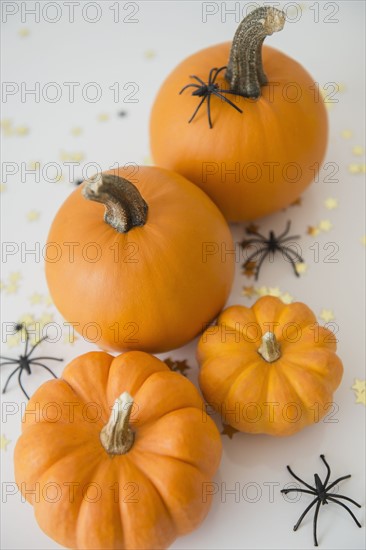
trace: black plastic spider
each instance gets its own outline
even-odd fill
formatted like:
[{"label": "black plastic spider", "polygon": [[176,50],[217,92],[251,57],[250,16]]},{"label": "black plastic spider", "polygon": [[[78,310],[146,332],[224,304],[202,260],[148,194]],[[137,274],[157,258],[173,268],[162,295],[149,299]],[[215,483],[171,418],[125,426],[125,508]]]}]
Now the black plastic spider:
[{"label": "black plastic spider", "polygon": [[188,122],[191,123],[195,117],[201,106],[207,98],[207,105],[208,123],[211,130],[213,127],[211,117],[211,108],[210,104],[211,100],[211,95],[215,95],[230,105],[240,113],[244,112],[230,100],[223,95],[224,93],[235,94],[230,90],[220,89],[219,85],[215,82],[220,72],[227,68],[226,66],[219,68],[212,68],[209,73],[208,81],[206,84],[200,77],[193,75],[189,77],[196,80],[199,84],[192,83],[183,87],[179,94],[182,94],[188,87],[197,88],[192,93],[193,96],[197,96],[202,98],[200,102]]},{"label": "black plastic spider", "polygon": [[282,493],[286,494],[290,492],[298,492],[310,494],[316,497],[305,510],[293,528],[296,531],[304,518],[311,508],[316,504],[313,522],[313,528],[314,546],[318,546],[317,535],[317,522],[320,505],[328,504],[328,501],[338,504],[347,510],[354,520],[358,527],[362,527],[350,509],[344,504],[337,499],[343,499],[348,501],[360,508],[362,506],[350,498],[342,495],[332,493],[328,492],[338,483],[343,480],[350,478],[351,475],[342,476],[328,485],[328,483],[331,473],[330,467],[326,461],[324,455],[319,455],[327,469],[327,474],[324,483],[322,483],[317,473],[314,474],[315,483],[315,487],[313,487],[301,479],[291,470],[290,466],[286,466],[288,470],[293,477],[308,488],[308,490],[304,489],[292,488],[280,490]]},{"label": "black plastic spider", "polygon": [[63,361],[63,359],[52,357],[44,357],[46,356],[30,358],[31,355],[36,347],[43,341],[47,339],[47,336],[40,339],[28,352],[29,340],[30,340],[29,333],[25,325],[21,324],[15,324],[15,332],[18,332],[24,328],[26,335],[26,341],[24,354],[20,355],[18,359],[9,358],[9,357],[0,356],[0,359],[5,359],[5,362],[0,363],[0,367],[9,364],[18,365],[8,378],[3,389],[2,393],[5,393],[8,385],[11,379],[16,372],[19,371],[18,376],[18,381],[19,385],[27,399],[30,399],[22,384],[21,377],[24,370],[30,375],[31,373],[31,365],[35,365],[40,366],[47,370],[54,378],[58,378],[52,371],[52,370],[42,363],[37,362],[40,360],[50,360]]},{"label": "black plastic spider", "polygon": [[258,244],[259,246],[255,252],[249,256],[243,265],[243,269],[247,268],[256,256],[260,255],[259,263],[255,268],[255,279],[258,279],[260,269],[265,259],[269,254],[273,254],[277,251],[281,252],[290,262],[293,267],[295,275],[299,276],[296,267],[296,262],[303,262],[303,260],[297,252],[282,243],[301,238],[298,236],[287,236],[292,222],[288,221],[285,231],[277,237],[271,229],[268,238],[259,233],[256,229],[248,228],[246,229],[246,233],[250,235],[255,235],[257,238],[250,239],[242,241],[241,246],[244,249],[250,246]]}]

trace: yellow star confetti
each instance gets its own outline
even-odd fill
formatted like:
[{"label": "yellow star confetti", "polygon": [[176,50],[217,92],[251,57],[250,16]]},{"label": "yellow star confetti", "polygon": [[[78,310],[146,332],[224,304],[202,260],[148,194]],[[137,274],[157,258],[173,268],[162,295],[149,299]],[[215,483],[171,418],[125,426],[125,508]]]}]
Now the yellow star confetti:
[{"label": "yellow star confetti", "polygon": [[360,146],[354,146],[352,150],[352,153],[357,156],[362,156],[364,153],[364,148]]},{"label": "yellow star confetti", "polygon": [[280,296],[280,297],[282,301],[286,304],[290,304],[291,303],[295,300],[294,299],[288,292],[284,293]]},{"label": "yellow star confetti", "polygon": [[305,262],[301,262],[296,264],[296,272],[299,274],[303,274],[307,271],[308,267],[306,263]]},{"label": "yellow star confetti", "polygon": [[20,281],[22,277],[21,273],[19,272],[12,272],[9,276],[9,281],[13,282],[11,283],[16,283]]},{"label": "yellow star confetti", "polygon": [[281,296],[281,292],[279,288],[277,287],[270,287],[268,290],[268,295],[275,297],[279,297]]},{"label": "yellow star confetti", "polygon": [[12,335],[7,338],[7,346],[10,348],[16,347],[19,345],[20,341],[20,337],[17,337],[17,335]]},{"label": "yellow star confetti", "polygon": [[246,296],[246,297],[250,298],[254,296],[256,292],[253,286],[244,286],[242,291],[242,295]]},{"label": "yellow star confetti", "polygon": [[16,283],[9,283],[9,284],[5,286],[5,290],[7,294],[13,294],[17,292],[19,288],[19,285]]},{"label": "yellow star confetti", "polygon": [[27,213],[27,220],[30,222],[37,221],[39,219],[40,215],[39,211],[33,210]]},{"label": "yellow star confetti", "polygon": [[45,305],[47,306],[51,306],[53,305],[53,301],[50,295],[47,295],[45,298]]},{"label": "yellow star confetti", "polygon": [[5,184],[1,183],[0,184],[0,193],[1,193],[5,192],[7,188]]},{"label": "yellow star confetti", "polygon": [[338,201],[336,198],[330,197],[324,201],[324,203],[325,207],[329,210],[332,210],[337,208],[338,206]]},{"label": "yellow star confetti", "polygon": [[344,139],[349,139],[351,138],[353,134],[351,130],[347,129],[346,129],[344,130],[343,130],[341,134]]},{"label": "yellow star confetti", "polygon": [[333,311],[329,309],[322,309],[321,314],[320,312],[319,318],[323,320],[326,324],[327,323],[335,319]]},{"label": "yellow star confetti", "polygon": [[265,286],[261,286],[263,287],[258,287],[256,288],[256,292],[258,296],[264,296],[268,294],[268,288]]},{"label": "yellow star confetti", "polygon": [[355,382],[352,388],[354,390],[356,397],[356,404],[360,403],[361,404],[366,405],[366,381],[364,380],[355,379]]},{"label": "yellow star confetti", "polygon": [[20,29],[19,29],[18,33],[20,37],[24,38],[28,36],[29,36],[30,32],[30,30],[28,28],[24,27]]},{"label": "yellow star confetti", "polygon": [[33,315],[29,313],[26,313],[21,316],[19,320],[20,323],[28,325],[31,324],[35,323],[35,319]]},{"label": "yellow star confetti", "polygon": [[361,239],[362,244],[365,246],[366,246],[366,235],[364,235]]},{"label": "yellow star confetti", "polygon": [[319,227],[320,230],[326,232],[330,231],[330,228],[331,230],[333,226],[332,223],[328,220],[321,220],[318,227]]},{"label": "yellow star confetti", "polygon": [[1,434],[0,441],[0,446],[1,450],[7,451],[7,447],[11,442],[11,440],[7,439],[5,435],[3,434]]},{"label": "yellow star confetti", "polygon": [[30,297],[30,303],[33,305],[37,305],[43,302],[43,296],[40,294],[36,292]]},{"label": "yellow star confetti", "polygon": [[351,174],[355,174],[363,172],[362,171],[362,164],[358,164],[354,163],[348,165],[348,170]]},{"label": "yellow star confetti", "polygon": [[71,130],[71,134],[76,137],[80,135],[81,135],[82,131],[82,128],[78,127],[73,127]]},{"label": "yellow star confetti", "polygon": [[307,230],[307,234],[311,236],[317,236],[320,232],[319,228],[317,227],[312,226],[308,226]]},{"label": "yellow star confetti", "polygon": [[108,120],[109,119],[109,115],[106,113],[102,113],[100,114],[99,114],[97,118],[99,122],[104,122]]},{"label": "yellow star confetti", "polygon": [[156,52],[154,50],[150,49],[144,52],[144,57],[147,59],[152,59],[156,57]]},{"label": "yellow star confetti", "polygon": [[8,277],[6,282],[2,281],[1,286],[1,290],[5,290],[7,294],[13,294],[17,292],[19,288],[19,282],[21,278],[21,276],[20,272],[12,272]]},{"label": "yellow star confetti", "polygon": [[20,136],[23,136],[28,134],[29,132],[29,128],[25,126],[20,126],[16,128],[15,129],[15,133]]},{"label": "yellow star confetti", "polygon": [[11,128],[12,124],[12,120],[10,119],[4,119],[0,121],[0,125],[2,129],[9,128]]},{"label": "yellow star confetti", "polygon": [[84,154],[81,152],[74,152],[70,153],[63,151],[61,151],[60,155],[60,159],[64,161],[69,161],[78,162],[84,159]]}]

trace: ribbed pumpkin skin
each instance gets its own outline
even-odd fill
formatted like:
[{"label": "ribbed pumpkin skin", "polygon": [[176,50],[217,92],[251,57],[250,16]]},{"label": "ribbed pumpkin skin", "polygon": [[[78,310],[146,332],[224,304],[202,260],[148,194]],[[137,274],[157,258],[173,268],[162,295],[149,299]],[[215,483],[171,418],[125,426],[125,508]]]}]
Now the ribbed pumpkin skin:
[{"label": "ribbed pumpkin skin", "polygon": [[[315,316],[307,306],[299,302],[287,305],[277,298],[268,296],[259,299],[252,308],[241,306],[228,307],[219,317],[217,326],[209,328],[202,336],[198,345],[198,359],[201,366],[199,384],[207,402],[222,414],[224,421],[243,432],[268,434],[278,436],[290,435],[319,420],[331,411],[330,407],[333,400],[333,393],[339,385],[343,374],[342,362],[336,354],[335,338],[329,330],[317,325]],[[274,333],[281,349],[281,358],[271,363],[265,361],[258,352],[262,335],[269,331]]]},{"label": "ribbed pumpkin skin", "polygon": [[[187,89],[179,96],[179,92],[186,84],[194,82],[189,75],[196,75],[206,82],[211,68],[227,66],[231,43],[223,43],[202,50],[182,61],[166,79],[159,91],[152,110],[150,125],[151,150],[155,163],[182,174],[201,188],[212,198],[229,221],[252,220],[269,214],[287,206],[297,199],[307,186],[313,181],[324,158],[328,136],[328,122],[324,103],[314,80],[300,64],[283,53],[263,45],[263,66],[270,84],[262,87],[259,100],[246,99],[240,96],[227,95],[244,113],[239,113],[219,98],[211,96],[212,130],[208,126],[206,101],[201,107],[194,120],[187,124],[201,98],[191,95],[194,88]],[[230,89],[222,71],[217,80],[220,88]]]},{"label": "ribbed pumpkin skin", "polygon": [[[40,499],[28,494],[24,496],[34,507],[36,519],[45,533],[63,546],[81,549],[156,549],[168,547],[178,535],[189,533],[199,525],[208,513],[211,499],[202,497],[204,483],[209,482],[219,466],[222,445],[219,433],[214,423],[204,412],[203,403],[196,388],[183,376],[170,371],[164,363],[145,353],[131,351],[115,358],[103,352],[91,352],[79,357],[67,366],[61,379],[49,381],[40,387],[28,403],[22,427],[22,434],[17,443],[14,458],[16,482],[23,492],[39,487]],[[109,455],[101,445],[99,435],[102,428],[108,421],[114,401],[124,391],[129,391],[135,402],[130,424],[135,432],[135,441],[129,452],[123,455]],[[56,496],[51,484],[57,484],[61,491],[59,500],[50,502]]]},{"label": "ribbed pumpkin skin", "polygon": [[[180,175],[155,167],[140,167],[132,180],[149,207],[146,225],[135,227],[126,233],[119,233],[104,222],[104,205],[84,199],[79,186],[68,198],[60,208],[52,224],[48,238],[49,251],[54,253],[53,242],[58,248],[60,258],[56,261],[46,261],[46,276],[51,295],[56,306],[67,321],[75,324],[75,329],[103,349],[120,351],[134,349],[157,353],[180,347],[196,336],[214,319],[224,306],[232,285],[234,270],[233,242],[227,223],[215,204],[199,189]],[[108,172],[129,179],[131,175],[131,169],[122,168]],[[71,253],[70,243],[76,243]],[[96,261],[98,250],[101,257]],[[225,251],[232,251],[224,256]]]}]

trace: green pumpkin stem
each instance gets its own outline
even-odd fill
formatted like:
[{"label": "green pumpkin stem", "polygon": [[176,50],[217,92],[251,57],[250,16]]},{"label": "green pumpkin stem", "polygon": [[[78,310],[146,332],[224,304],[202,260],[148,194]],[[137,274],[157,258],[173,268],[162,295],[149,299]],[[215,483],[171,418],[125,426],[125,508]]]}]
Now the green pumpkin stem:
[{"label": "green pumpkin stem", "polygon": [[148,206],[135,186],[128,180],[112,174],[105,174],[101,173],[86,181],[82,189],[82,194],[86,199],[98,202],[104,204],[106,208],[104,219],[108,224],[120,233],[125,233],[129,231],[134,227],[142,226],[146,223],[148,210]]},{"label": "green pumpkin stem", "polygon": [[127,453],[132,447],[134,440],[134,434],[129,425],[130,417],[134,401],[128,392],[124,392],[116,400],[113,406],[112,412],[108,422],[101,431],[100,436],[101,443],[108,454],[117,454],[119,455]]},{"label": "green pumpkin stem", "polygon": [[273,332],[266,332],[262,337],[262,342],[258,352],[262,357],[267,362],[271,363],[279,359],[281,355],[280,347],[275,336]]},{"label": "green pumpkin stem", "polygon": [[262,60],[262,45],[265,37],[279,31],[283,28],[285,21],[285,13],[275,8],[266,6],[258,8],[251,13],[240,23],[233,40],[227,69],[225,75],[226,80],[230,83],[230,90],[238,95],[250,98],[258,98],[261,94],[261,86],[267,84],[268,81],[263,69]]}]

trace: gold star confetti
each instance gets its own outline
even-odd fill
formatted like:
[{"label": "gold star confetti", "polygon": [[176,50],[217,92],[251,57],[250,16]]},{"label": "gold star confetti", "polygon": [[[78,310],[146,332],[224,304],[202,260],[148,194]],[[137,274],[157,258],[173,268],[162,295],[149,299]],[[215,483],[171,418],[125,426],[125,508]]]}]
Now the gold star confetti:
[{"label": "gold star confetti", "polygon": [[289,205],[291,206],[301,206],[302,204],[302,198],[300,197],[298,198],[294,201],[294,202]]},{"label": "gold star confetti", "polygon": [[364,148],[360,146],[354,146],[352,150],[352,153],[357,156],[362,156],[364,153]]},{"label": "gold star confetti", "polygon": [[311,236],[317,236],[320,232],[319,228],[314,226],[308,226],[307,230],[307,234]]},{"label": "gold star confetti", "polygon": [[180,360],[174,360],[170,358],[166,358],[164,361],[165,363],[172,371],[181,373],[182,375],[186,376],[186,371],[190,369],[190,367],[187,363],[187,360],[183,360],[179,361]]},{"label": "gold star confetti", "polygon": [[332,223],[328,220],[321,220],[318,227],[322,231],[328,232],[333,227]]},{"label": "gold star confetti", "polygon": [[247,296],[245,297],[252,298],[256,293],[256,292],[253,286],[244,286],[242,291],[242,295]]},{"label": "gold star confetti", "polygon": [[109,118],[109,114],[105,113],[102,113],[98,115],[97,120],[100,122],[104,122],[108,120]]},{"label": "gold star confetti", "polygon": [[332,210],[337,208],[338,206],[338,201],[336,198],[330,197],[324,201],[324,203],[325,207],[329,210]]},{"label": "gold star confetti", "polygon": [[16,335],[12,335],[7,337],[7,346],[10,348],[16,347],[19,345],[20,341],[20,337],[19,337]]},{"label": "gold star confetti", "polygon": [[78,127],[73,127],[71,130],[71,134],[76,137],[80,135],[81,135],[82,131],[82,128]]},{"label": "gold star confetti", "polygon": [[287,292],[282,294],[281,294],[280,298],[285,304],[289,304],[293,302],[294,300],[294,298]]},{"label": "gold star confetti", "polygon": [[29,298],[31,304],[33,305],[37,305],[42,303],[43,299],[43,296],[40,294],[36,292]]},{"label": "gold star confetti", "polygon": [[281,296],[281,292],[279,288],[277,287],[270,287],[268,290],[268,295],[275,297],[279,297]]},{"label": "gold star confetti", "polygon": [[0,193],[1,193],[5,192],[7,188],[5,184],[1,183],[0,184]]},{"label": "gold star confetti", "polygon": [[45,305],[48,306],[52,306],[53,304],[53,302],[52,297],[48,294],[45,298]]},{"label": "gold star confetti", "polygon": [[228,424],[223,423],[223,429],[221,433],[222,435],[226,435],[231,439],[234,437],[232,436],[240,431],[236,429]]},{"label": "gold star confetti", "polygon": [[255,270],[256,262],[252,261],[250,262],[248,262],[245,267],[243,272],[245,276],[246,276],[249,278],[255,275]]},{"label": "gold star confetti", "polygon": [[341,134],[344,139],[349,139],[351,138],[353,134],[351,130],[347,129],[346,129],[344,130],[343,130]]},{"label": "gold star confetti", "polygon": [[297,263],[295,268],[297,273],[299,274],[303,274],[307,271],[308,267],[306,263],[304,262],[299,262],[301,263]]},{"label": "gold star confetti", "polygon": [[261,227],[253,223],[252,223],[246,227],[246,232],[249,234],[253,234],[258,232],[260,228]]},{"label": "gold star confetti", "polygon": [[323,320],[326,324],[327,323],[335,319],[333,311],[329,309],[322,309],[321,314],[320,312],[319,318]]},{"label": "gold star confetti", "polygon": [[361,239],[361,243],[365,246],[366,246],[366,235],[364,235]]},{"label": "gold star confetti", "polygon": [[355,174],[363,172],[362,171],[362,164],[358,164],[354,163],[348,165],[348,170],[351,174]]},{"label": "gold star confetti", "polygon": [[27,135],[29,132],[29,128],[25,126],[20,126],[15,128],[15,132],[17,135],[22,136]]},{"label": "gold star confetti", "polygon": [[11,272],[9,276],[9,281],[13,282],[11,283],[16,283],[20,281],[22,277],[22,276],[20,272]]},{"label": "gold star confetti", "polygon": [[23,324],[29,325],[35,323],[35,319],[33,315],[29,313],[26,313],[21,316],[19,320],[20,323]]},{"label": "gold star confetti", "polygon": [[64,151],[61,151],[60,154],[60,159],[64,161],[69,161],[78,162],[84,159],[84,154],[81,152],[73,152],[69,153]]},{"label": "gold star confetti", "polygon": [[30,222],[36,221],[40,218],[40,214],[39,212],[35,210],[31,210],[31,211],[27,213],[27,220]]},{"label": "gold star confetti", "polygon": [[18,34],[20,37],[25,38],[25,37],[29,36],[30,32],[30,30],[28,28],[24,27],[20,29],[19,28]]},{"label": "gold star confetti", "polygon": [[11,442],[11,440],[8,440],[4,434],[1,434],[0,441],[0,446],[1,450],[7,451],[7,447]]},{"label": "gold star confetti", "polygon": [[12,120],[10,119],[3,119],[0,121],[0,125],[2,129],[9,128],[11,128],[12,124]]},{"label": "gold star confetti", "polygon": [[256,288],[256,292],[258,296],[264,296],[268,294],[268,288],[265,286],[261,286],[263,287],[258,287]]},{"label": "gold star confetti", "polygon": [[156,57],[156,52],[154,50],[150,49],[144,52],[144,57],[147,59],[152,59]]},{"label": "gold star confetti", "polygon": [[366,381],[364,380],[355,379],[355,383],[352,387],[355,393],[356,399],[355,403],[358,404],[362,404],[366,406]]}]

